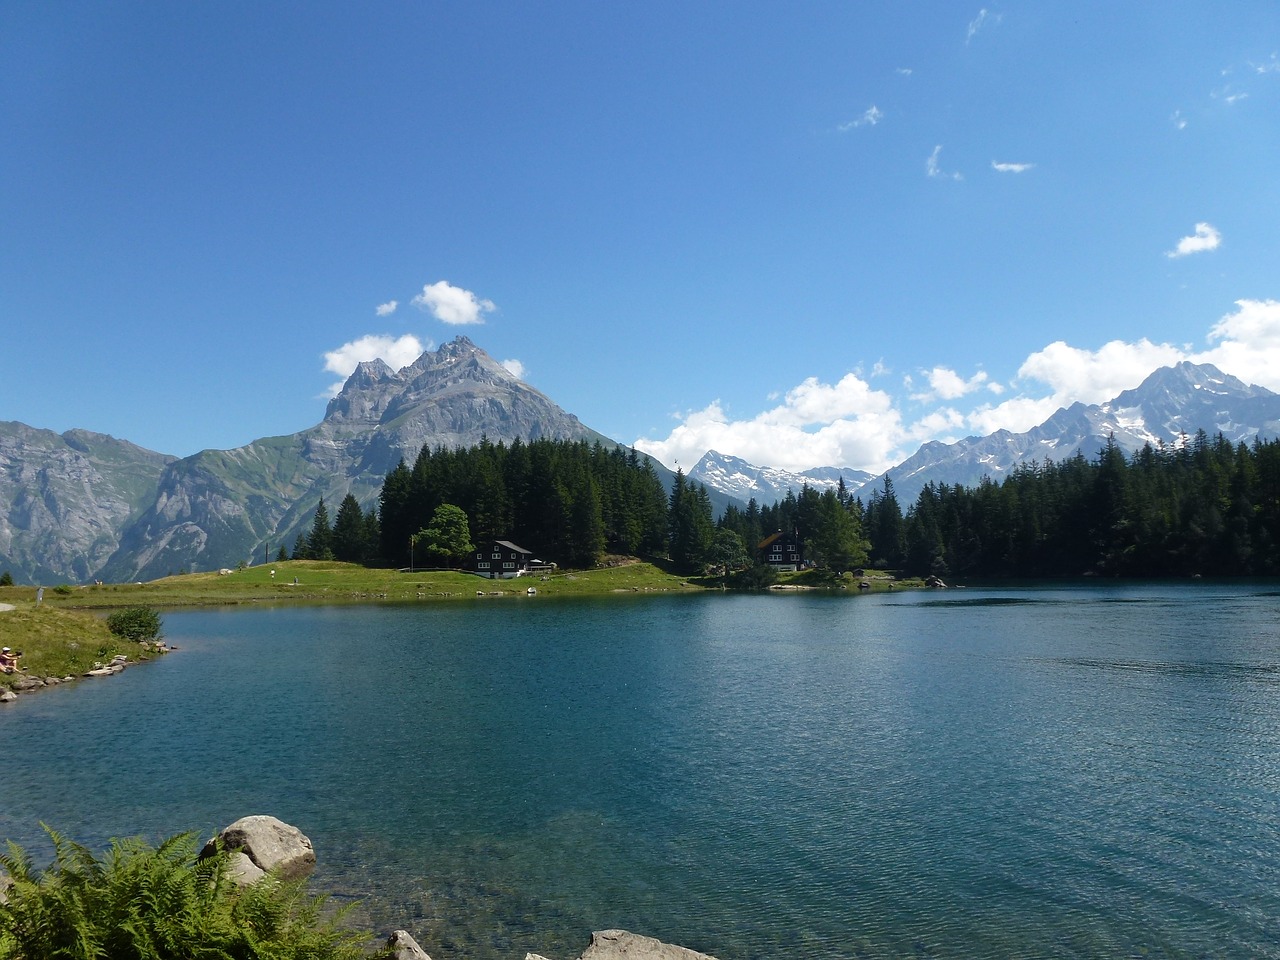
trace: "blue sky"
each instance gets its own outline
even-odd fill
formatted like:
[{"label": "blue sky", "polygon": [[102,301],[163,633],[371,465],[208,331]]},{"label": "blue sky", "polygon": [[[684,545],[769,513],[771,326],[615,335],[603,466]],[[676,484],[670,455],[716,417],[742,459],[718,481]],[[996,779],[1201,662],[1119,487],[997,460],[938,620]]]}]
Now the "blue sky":
[{"label": "blue sky", "polygon": [[357,361],[379,353],[395,367],[462,333],[597,430],[687,468],[709,447],[769,466],[886,468],[928,440],[1032,427],[1066,402],[1105,400],[1176,359],[1210,360],[1243,379],[1280,390],[1280,16],[1275,3],[704,3],[52,4],[15,0],[0,8],[0,310],[7,353],[0,382],[0,418],[60,431],[83,426],[178,456],[300,430],[319,422],[332,387]]}]

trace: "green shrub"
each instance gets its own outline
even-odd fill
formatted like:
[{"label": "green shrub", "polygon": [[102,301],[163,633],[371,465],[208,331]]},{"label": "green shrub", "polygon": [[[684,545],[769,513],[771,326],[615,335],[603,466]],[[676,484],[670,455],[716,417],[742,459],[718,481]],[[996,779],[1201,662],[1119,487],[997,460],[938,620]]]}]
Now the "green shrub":
[{"label": "green shrub", "polygon": [[9,586],[14,586],[14,581],[11,573],[8,569],[1,573],[0,574],[0,587]]},{"label": "green shrub", "polygon": [[97,960],[180,960],[356,960],[367,956],[362,947],[368,936],[342,926],[342,913],[329,920],[321,916],[324,900],[305,893],[305,880],[284,881],[271,877],[241,891],[226,875],[227,857],[223,852],[201,861],[196,859],[197,843],[194,834],[177,835],[153,848],[140,839],[115,840],[101,861],[81,846],[46,828],[55,848],[55,861],[43,871],[35,871],[25,853],[13,843],[0,862],[14,880],[6,903],[0,904],[0,960]]},{"label": "green shrub", "polygon": [[128,639],[139,641],[159,639],[162,623],[159,614],[150,607],[136,606],[114,612],[107,619],[107,626],[113,634]]}]

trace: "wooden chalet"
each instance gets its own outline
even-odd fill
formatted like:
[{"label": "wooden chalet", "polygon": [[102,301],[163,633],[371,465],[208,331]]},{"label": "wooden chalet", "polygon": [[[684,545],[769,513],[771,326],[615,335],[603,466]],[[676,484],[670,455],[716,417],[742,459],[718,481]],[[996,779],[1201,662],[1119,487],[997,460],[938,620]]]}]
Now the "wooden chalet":
[{"label": "wooden chalet", "polygon": [[515,578],[536,570],[548,570],[555,569],[555,563],[546,563],[535,558],[532,552],[509,541],[503,540],[494,540],[478,548],[474,556],[475,571],[478,575],[492,579]]},{"label": "wooden chalet", "polygon": [[757,548],[761,561],[779,571],[798,571],[803,563],[803,544],[801,538],[795,533],[784,533],[780,531],[761,541]]}]

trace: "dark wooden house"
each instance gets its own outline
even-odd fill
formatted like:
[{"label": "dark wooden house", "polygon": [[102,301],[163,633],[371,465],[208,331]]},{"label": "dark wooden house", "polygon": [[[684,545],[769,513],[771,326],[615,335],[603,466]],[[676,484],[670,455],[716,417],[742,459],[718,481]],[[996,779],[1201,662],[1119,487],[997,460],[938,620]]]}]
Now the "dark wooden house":
[{"label": "dark wooden house", "polygon": [[509,541],[503,540],[493,540],[477,548],[474,558],[475,573],[491,579],[512,578],[535,572],[548,572],[557,569],[557,564],[535,558],[532,552]]},{"label": "dark wooden house", "polygon": [[784,533],[780,531],[761,541],[756,550],[762,562],[780,571],[795,571],[801,568],[803,561],[803,544],[801,538],[795,533]]}]

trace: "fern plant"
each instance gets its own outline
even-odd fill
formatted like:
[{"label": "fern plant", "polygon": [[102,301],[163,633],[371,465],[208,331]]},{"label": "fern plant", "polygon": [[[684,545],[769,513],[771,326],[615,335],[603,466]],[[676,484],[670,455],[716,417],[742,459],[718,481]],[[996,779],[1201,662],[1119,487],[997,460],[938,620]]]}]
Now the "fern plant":
[{"label": "fern plant", "polygon": [[84,847],[45,826],[55,850],[54,863],[40,872],[21,848],[11,843],[0,863],[13,879],[5,903],[0,903],[0,960],[322,960],[363,960],[368,936],[343,926],[344,911],[326,917],[323,898],[307,894],[304,880],[285,881],[271,875],[243,891],[227,878],[225,852],[199,861],[195,834],[179,834],[154,847],[137,838],[115,840],[101,861]]}]

